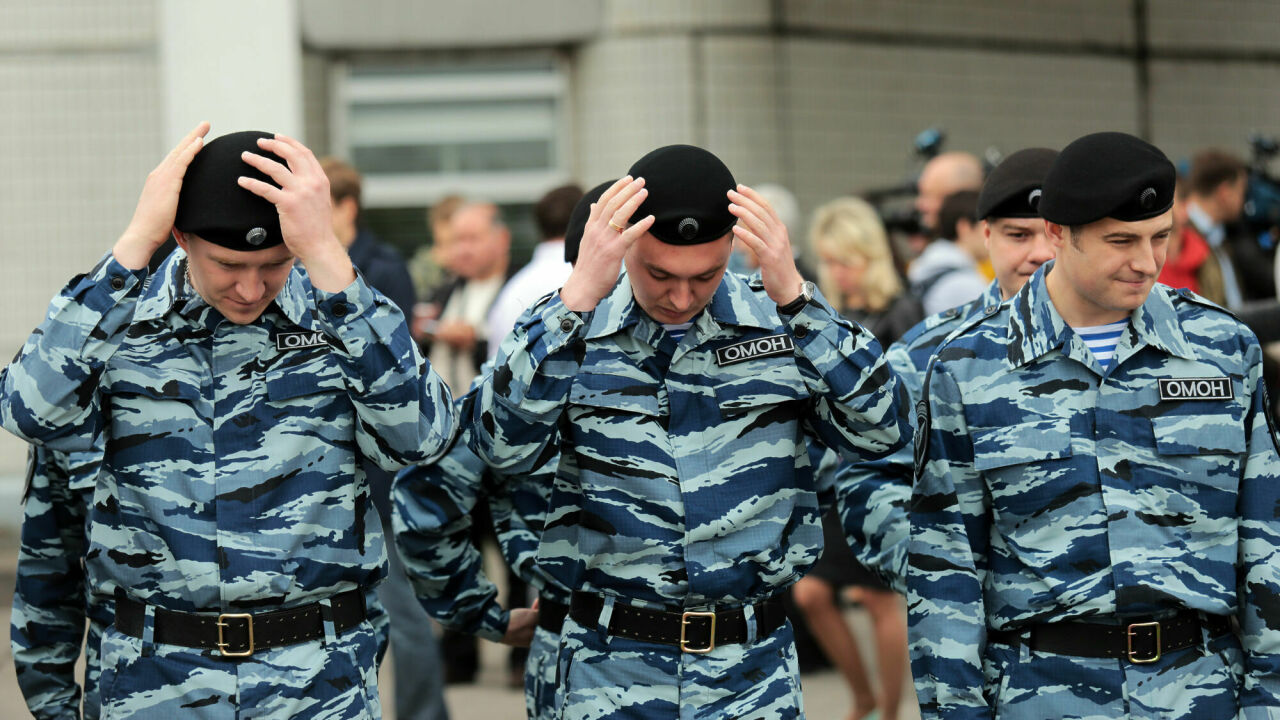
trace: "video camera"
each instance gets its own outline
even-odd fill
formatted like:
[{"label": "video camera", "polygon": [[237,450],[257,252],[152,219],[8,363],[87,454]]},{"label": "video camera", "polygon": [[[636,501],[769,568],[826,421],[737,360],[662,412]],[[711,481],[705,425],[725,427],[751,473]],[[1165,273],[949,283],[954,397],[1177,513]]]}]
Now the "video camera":
[{"label": "video camera", "polygon": [[[875,208],[887,230],[891,234],[911,235],[920,233],[922,229],[919,216],[911,203],[903,200],[915,197],[917,190],[918,170],[897,184],[881,187],[866,189],[857,194],[868,202]],[[940,153],[946,137],[945,131],[941,128],[931,127],[917,134],[913,142],[912,160],[922,165]]]},{"label": "video camera", "polygon": [[1278,239],[1277,234],[1280,230],[1280,180],[1268,172],[1268,164],[1280,151],[1280,144],[1275,136],[1266,136],[1254,131],[1249,138],[1251,152],[1246,199],[1243,210],[1243,220],[1262,248],[1268,251],[1275,249]]}]

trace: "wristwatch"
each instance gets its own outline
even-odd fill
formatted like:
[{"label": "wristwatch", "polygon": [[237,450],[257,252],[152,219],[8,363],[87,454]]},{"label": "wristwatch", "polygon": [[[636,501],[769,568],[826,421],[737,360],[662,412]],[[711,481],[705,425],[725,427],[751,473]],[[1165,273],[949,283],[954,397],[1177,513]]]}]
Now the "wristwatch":
[{"label": "wristwatch", "polygon": [[801,284],[799,297],[784,305],[777,305],[777,313],[789,316],[798,314],[807,304],[813,300],[817,290],[813,282],[809,281],[805,281]]}]

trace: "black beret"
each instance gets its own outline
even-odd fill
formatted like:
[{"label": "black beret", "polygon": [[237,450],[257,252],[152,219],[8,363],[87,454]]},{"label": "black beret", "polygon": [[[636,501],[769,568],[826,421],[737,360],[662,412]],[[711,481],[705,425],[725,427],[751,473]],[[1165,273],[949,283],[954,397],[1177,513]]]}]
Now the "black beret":
[{"label": "black beret", "polygon": [[1042,183],[1050,167],[1058,155],[1057,151],[1045,148],[1027,148],[1011,154],[991,171],[984,183],[978,199],[976,215],[979,220],[992,217],[1005,218],[1028,218],[1039,217],[1038,208]]},{"label": "black beret", "polygon": [[585,230],[585,225],[589,217],[591,204],[597,202],[603,193],[616,182],[616,179],[602,183],[588,191],[581,197],[573,209],[569,219],[564,238],[564,260],[571,264],[576,263],[578,256],[581,240]]},{"label": "black beret", "polygon": [[690,245],[706,243],[723,237],[735,225],[736,219],[729,211],[728,191],[736,188],[737,184],[729,170],[715,155],[704,149],[687,145],[673,145],[657,149],[644,156],[631,167],[628,173],[633,178],[644,178],[648,195],[630,219],[633,224],[652,214],[656,219],[649,232],[662,242],[677,245]]},{"label": "black beret", "polygon": [[277,186],[268,176],[245,162],[241,156],[242,152],[249,151],[288,166],[282,158],[257,146],[258,138],[274,138],[273,134],[255,131],[242,131],[221,136],[207,143],[197,154],[186,171],[180,193],[175,221],[176,229],[233,250],[250,251],[271,248],[283,242],[278,211],[273,204],[238,185],[237,178],[241,176],[255,178]]},{"label": "black beret", "polygon": [[1045,177],[1039,211],[1046,220],[1062,225],[1081,226],[1107,217],[1126,222],[1145,220],[1166,213],[1173,205],[1177,171],[1171,161],[1156,147],[1134,136],[1117,132],[1102,132],[1081,137],[1063,149]]}]

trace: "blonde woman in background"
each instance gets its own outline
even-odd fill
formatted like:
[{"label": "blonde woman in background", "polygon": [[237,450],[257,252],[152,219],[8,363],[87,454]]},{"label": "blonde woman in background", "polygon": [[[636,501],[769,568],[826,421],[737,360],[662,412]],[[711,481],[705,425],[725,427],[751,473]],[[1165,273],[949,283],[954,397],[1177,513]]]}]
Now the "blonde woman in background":
[{"label": "blonde woman in background", "polygon": [[[906,677],[906,618],[901,599],[880,578],[856,561],[834,508],[824,519],[824,553],[813,569],[794,586],[793,597],[818,644],[844,677],[854,697],[849,720],[896,720]],[[885,349],[922,318],[921,306],[906,290],[895,268],[885,228],[871,205],[858,198],[839,198],[817,209],[811,226],[810,242],[820,260],[819,277],[822,291],[838,311],[871,331]],[[868,610],[874,629],[880,693],[873,692],[854,637],[837,603],[837,593],[846,589]]]},{"label": "blonde woman in background", "polygon": [[859,198],[847,197],[834,200],[818,208],[811,224],[810,241],[820,260],[819,275],[821,290],[839,312],[872,332],[885,349],[924,317],[920,305],[907,291],[897,271],[884,226],[873,207]]}]

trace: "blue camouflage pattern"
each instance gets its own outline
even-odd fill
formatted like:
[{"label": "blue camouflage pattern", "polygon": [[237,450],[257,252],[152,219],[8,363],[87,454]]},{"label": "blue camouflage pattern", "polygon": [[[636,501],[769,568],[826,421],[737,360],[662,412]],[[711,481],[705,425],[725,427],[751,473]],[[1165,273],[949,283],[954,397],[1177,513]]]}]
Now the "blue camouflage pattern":
[{"label": "blue camouflage pattern", "polygon": [[272,305],[250,325],[231,324],[189,287],[185,253],[176,250],[153,275],[124,268],[108,253],[89,274],[76,277],[51,304],[48,315],[0,377],[0,418],[5,428],[31,442],[64,452],[87,451],[100,442],[105,451],[90,514],[87,583],[96,599],[124,595],[149,605],[187,612],[266,611],[313,603],[348,590],[364,588],[370,619],[340,637],[263,651],[237,662],[174,646],[152,646],[109,629],[103,639],[102,715],[233,717],[294,717],[377,718],[376,652],[385,640],[385,621],[371,588],[385,575],[386,558],[381,528],[359,461],[364,457],[391,471],[441,452],[454,429],[454,410],[446,387],[418,352],[399,309],[359,278],[339,294],[316,290],[297,265]]},{"label": "blue camouflage pattern", "polygon": [[[1280,537],[1280,456],[1266,413],[1260,347],[1252,332],[1226,312],[1191,293],[1157,285],[1134,313],[1107,372],[1053,307],[1044,284],[1049,262],[1009,302],[968,322],[941,347],[930,370],[916,443],[919,460],[911,504],[908,588],[912,669],[925,718],[1226,718],[1280,718],[1280,566],[1274,556]],[[1162,617],[1181,610],[1236,618],[1240,639],[1231,636],[1166,654],[1150,665],[1058,655],[986,641],[988,629],[1016,632],[1038,622],[1122,622],[1121,618]],[[1160,400],[1160,378],[1227,378],[1232,400]]]},{"label": "blue camouflage pattern", "polygon": [[[517,476],[560,458],[536,562],[563,586],[635,605],[673,609],[729,608],[763,600],[789,586],[815,562],[822,550],[821,515],[835,496],[830,480],[818,477],[808,454],[814,439],[850,458],[870,459],[904,445],[909,423],[895,401],[896,382],[871,334],[839,317],[821,297],[794,316],[781,320],[759,281],[729,273],[678,344],[637,306],[625,272],[613,291],[586,317],[570,311],[553,295],[509,337],[492,374],[483,380],[472,414],[472,449],[502,475]],[[788,707],[796,717],[799,697],[789,630],[751,644],[720,647],[708,656],[683,656],[672,648],[638,644],[616,637],[606,639],[569,623],[560,640],[557,702],[563,717],[650,717],[645,697],[631,680],[640,673],[661,697],[679,697],[681,712],[711,717]],[[732,666],[754,678],[753,693],[723,694],[708,678]],[[607,659],[586,660],[607,646]],[[730,345],[758,352],[725,351]]]},{"label": "blue camouflage pattern", "polygon": [[[913,443],[909,442],[904,447],[882,458],[863,462],[842,463],[837,472],[836,490],[840,500],[841,518],[848,540],[860,563],[875,573],[894,591],[905,595],[909,521],[907,515],[914,464]],[[997,282],[992,281],[982,295],[967,304],[929,316],[913,327],[886,350],[885,357],[899,379],[900,393],[899,401],[905,408],[914,408],[919,399],[929,361],[946,338],[975,314],[997,307],[1002,301],[1002,294]]]},{"label": "blue camouflage pattern", "polygon": [[[31,445],[11,620],[11,647],[18,685],[35,720],[80,717],[82,697],[84,720],[99,718],[98,678],[100,671],[98,652],[102,630],[113,621],[110,601],[94,603],[85,583],[82,561],[86,548],[88,510],[102,456],[100,451],[65,454]],[[82,685],[75,677],[75,665],[83,650],[85,665]]]},{"label": "blue camouflage pattern", "polygon": [[[483,572],[483,556],[471,539],[471,513],[481,495],[488,500],[498,544],[504,558],[513,571],[542,597],[568,606],[571,594],[537,563],[538,548],[558,459],[554,457],[538,464],[538,471],[518,477],[502,477],[491,471],[468,445],[470,430],[464,426],[447,453],[435,462],[411,466],[400,472],[393,487],[393,517],[396,545],[416,593],[425,610],[444,625],[496,641],[501,640],[509,621],[509,613],[499,605],[497,588]],[[538,627],[525,664],[526,706],[531,720],[554,717],[556,655],[559,635]],[[469,416],[476,394],[472,392],[456,400],[460,417]],[[492,370],[492,362],[481,367],[481,378]]]}]

